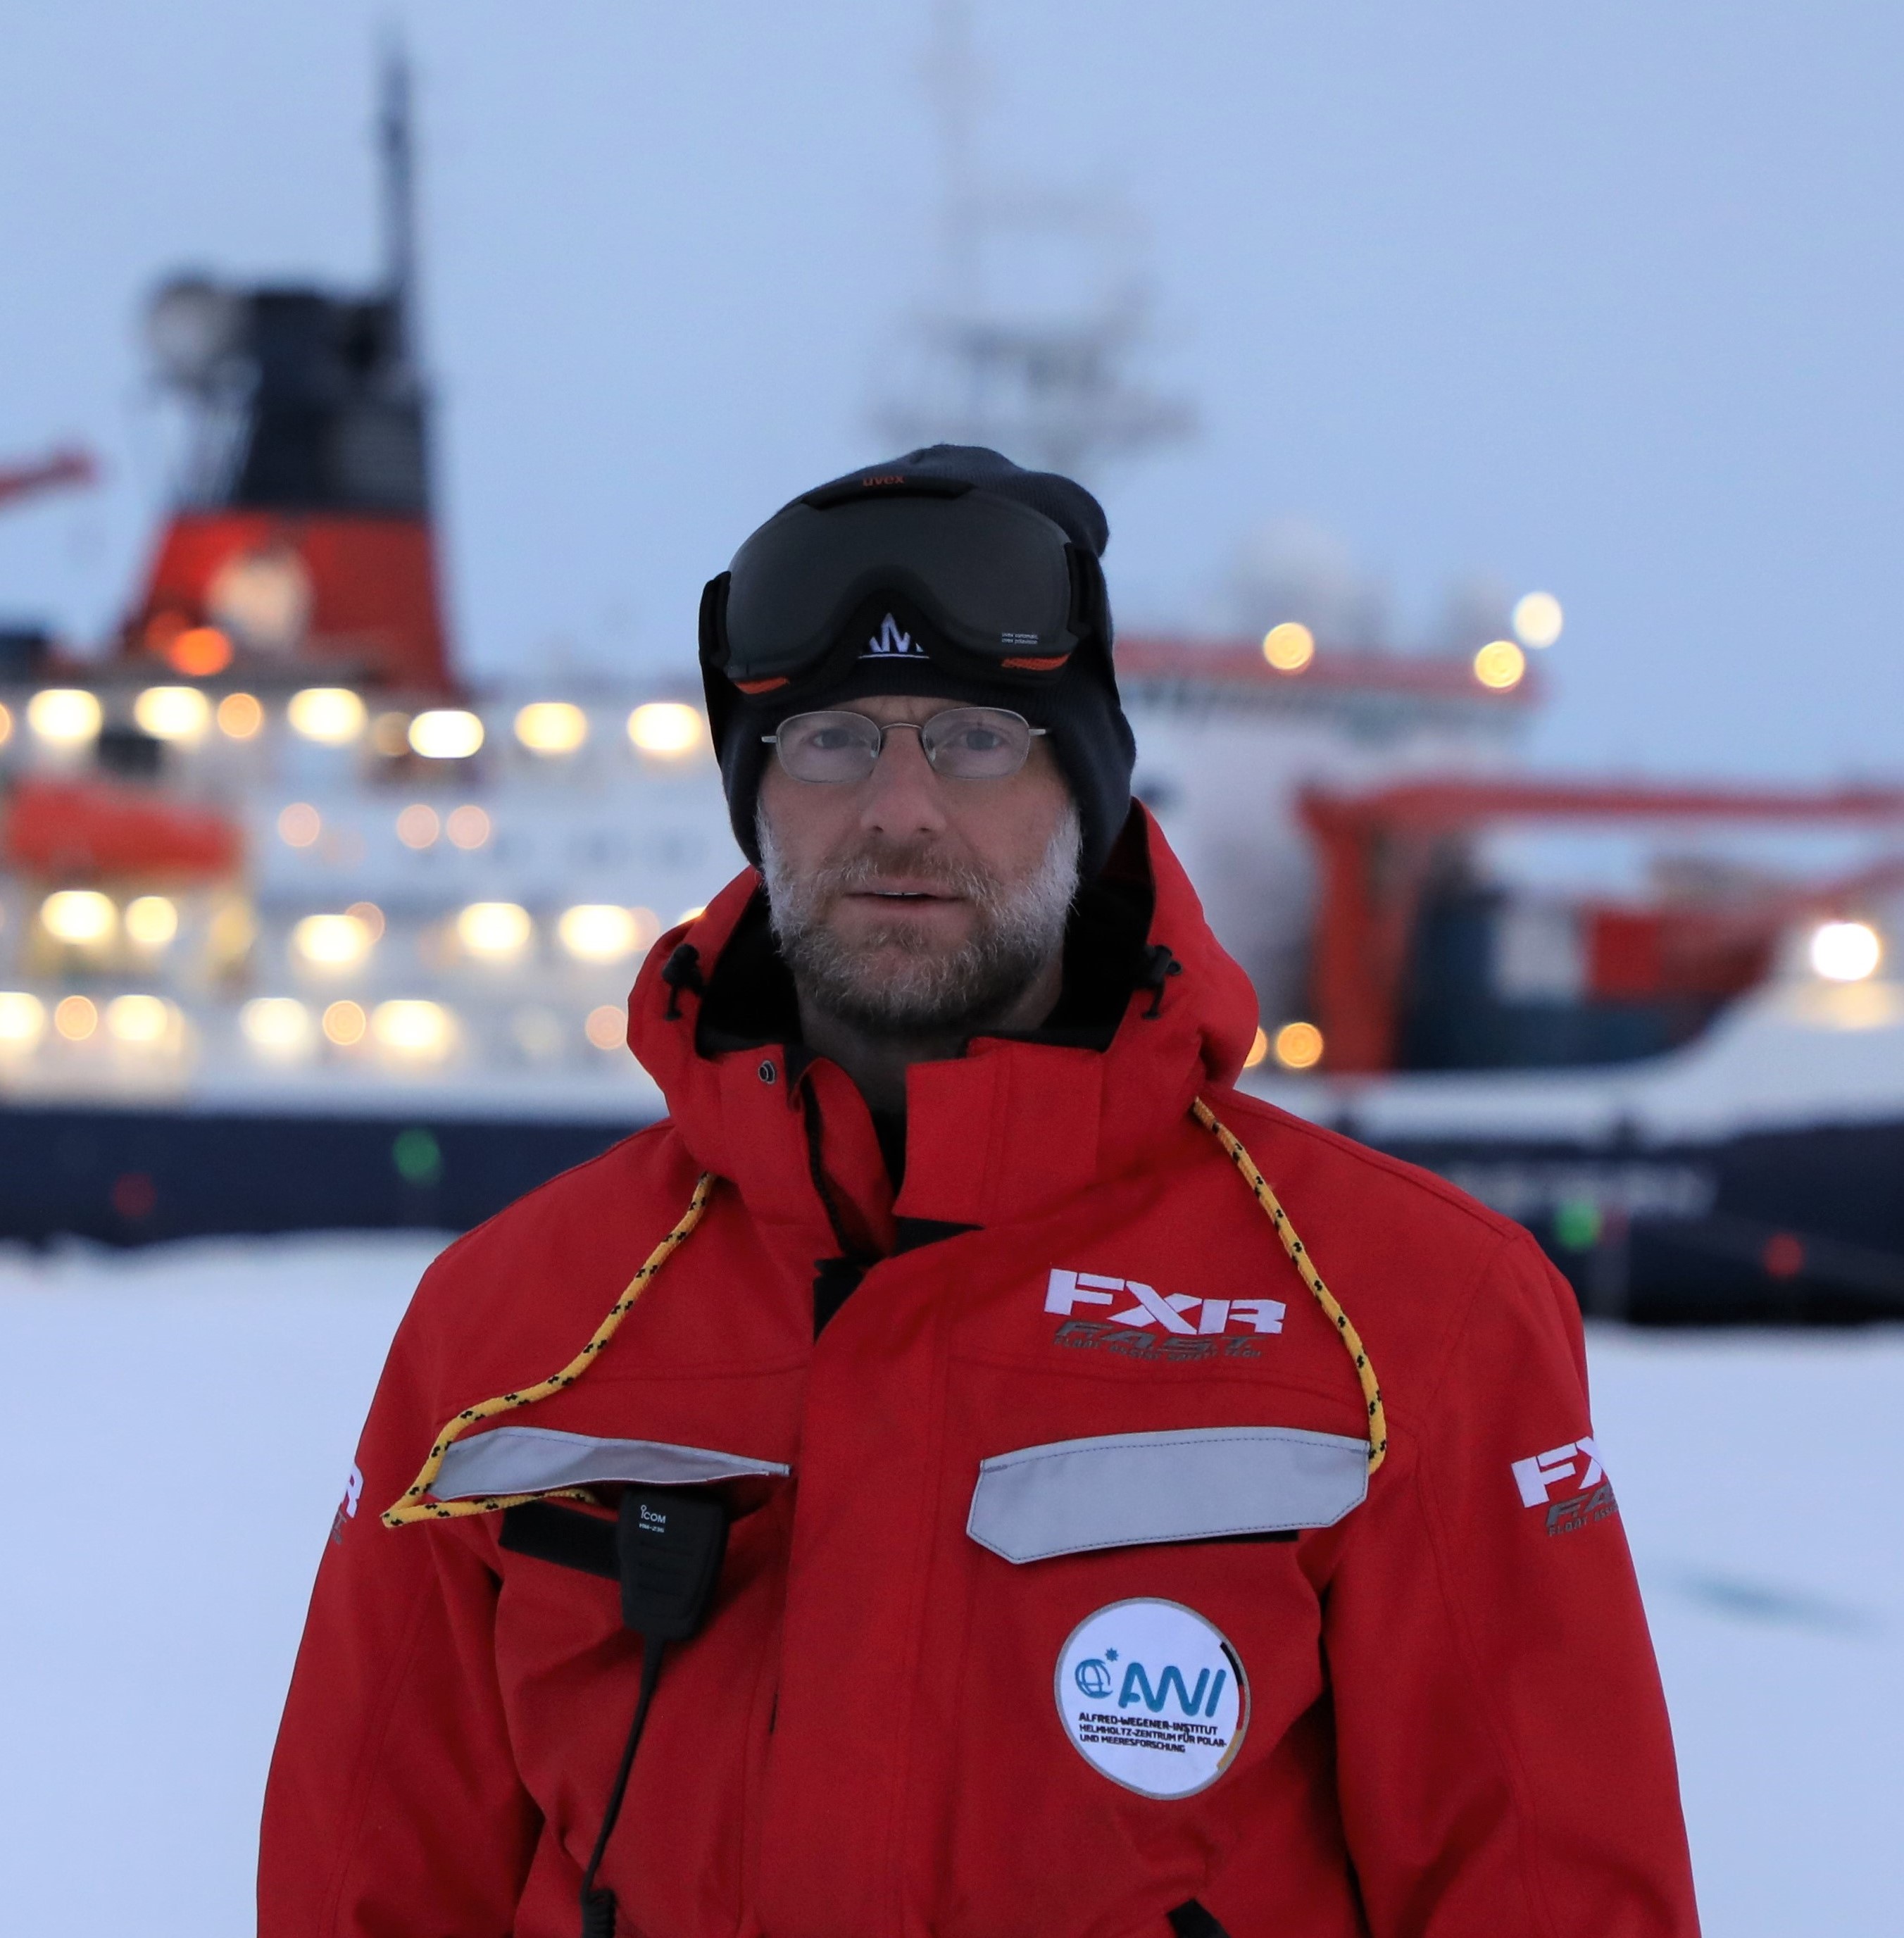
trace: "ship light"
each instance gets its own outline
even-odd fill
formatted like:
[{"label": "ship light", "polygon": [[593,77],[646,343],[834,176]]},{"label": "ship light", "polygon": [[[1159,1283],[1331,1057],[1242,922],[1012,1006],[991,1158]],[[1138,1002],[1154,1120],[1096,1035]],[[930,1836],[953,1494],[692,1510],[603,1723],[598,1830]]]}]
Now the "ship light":
[{"label": "ship light", "polygon": [[41,906],[40,919],[47,934],[60,943],[80,947],[98,946],[111,940],[119,922],[117,908],[108,896],[93,890],[62,890],[48,895]]},{"label": "ship light", "polygon": [[129,939],[140,947],[156,951],[165,947],[176,937],[180,922],[176,904],[163,895],[150,895],[136,898],[127,904],[123,916],[124,928]]},{"label": "ship light", "polygon": [[366,901],[360,901],[349,904],[345,913],[363,925],[372,943],[381,939],[386,930],[386,919],[381,909],[375,904]]},{"label": "ship light", "polygon": [[1263,1062],[1269,1053],[1269,1040],[1266,1032],[1259,1026],[1255,1031],[1252,1044],[1244,1059],[1244,1068],[1255,1068]]},{"label": "ship light", "polygon": [[1811,936],[1808,951],[1811,964],[1816,974],[1827,980],[1845,983],[1863,981],[1874,975],[1883,958],[1882,943],[1876,930],[1867,923],[1855,921],[1831,921],[1820,925]]},{"label": "ship light", "polygon": [[1316,644],[1310,628],[1298,622],[1286,621],[1273,627],[1265,635],[1262,644],[1264,657],[1271,667],[1284,673],[1300,673],[1315,658]]},{"label": "ship light", "polygon": [[666,759],[679,759],[696,752],[702,744],[706,731],[701,715],[694,706],[680,702],[654,702],[636,706],[630,715],[626,727],[630,740],[641,753]]},{"label": "ship light", "polygon": [[31,1049],[44,1034],[46,1019],[44,1005],[36,996],[26,992],[0,992],[0,1049]]},{"label": "ship light", "polygon": [[1295,1021],[1283,1025],[1276,1033],[1272,1046],[1277,1061],[1285,1068],[1298,1071],[1310,1069],[1320,1062],[1324,1048],[1322,1034],[1315,1025],[1305,1021]]},{"label": "ship light", "polygon": [[322,831],[322,819],[317,810],[309,803],[298,802],[288,804],[278,816],[276,826],[279,836],[289,846],[306,849],[316,843]]},{"label": "ship light", "polygon": [[306,916],[295,925],[291,936],[293,949],[307,964],[323,969],[351,968],[360,965],[369,954],[374,940],[369,926],[357,916],[348,913]]},{"label": "ship light", "polygon": [[316,1031],[311,1012],[304,1004],[293,998],[269,997],[252,999],[240,1012],[240,1028],[248,1043],[261,1055],[274,1059],[291,1059],[306,1055],[315,1046]]},{"label": "ship light", "polygon": [[96,1006],[85,996],[75,994],[66,996],[56,1005],[53,1014],[54,1028],[61,1037],[71,1042],[84,1041],[92,1037],[97,1028],[99,1017]]},{"label": "ship light", "polygon": [[224,671],[232,663],[234,649],[227,634],[216,626],[188,627],[177,632],[165,645],[163,657],[175,671],[190,677],[210,677]]},{"label": "ship light", "polygon": [[264,709],[257,697],[247,692],[238,691],[226,694],[217,705],[216,716],[219,728],[227,737],[238,740],[248,740],[258,734],[264,723]]},{"label": "ship light", "polygon": [[697,920],[706,913],[706,905],[694,905],[683,910],[677,917],[677,925],[690,923]]},{"label": "ship light", "polygon": [[154,738],[168,741],[191,741],[202,737],[211,721],[211,708],[205,694],[196,688],[182,686],[158,686],[145,688],[136,697],[133,709],[135,721],[141,730]]},{"label": "ship light", "polygon": [[641,945],[641,927],[633,910],[618,905],[585,904],[571,907],[560,918],[557,930],[563,946],[572,955],[587,962],[608,963],[627,958]]},{"label": "ship light", "polygon": [[361,697],[348,688],[316,687],[299,690],[293,695],[287,707],[287,718],[293,730],[302,737],[325,746],[343,746],[354,740],[364,729],[367,713]]},{"label": "ship light", "polygon": [[1526,659],[1520,645],[1511,639],[1497,639],[1482,646],[1475,654],[1472,664],[1474,676],[1482,685],[1491,690],[1505,691],[1519,685],[1526,671]]},{"label": "ship light", "polygon": [[585,1022],[585,1032],[590,1043],[600,1049],[609,1052],[621,1049],[625,1045],[628,1023],[626,1011],[618,1005],[602,1004],[591,1010]]},{"label": "ship light", "polygon": [[400,811],[396,821],[396,831],[401,843],[414,850],[422,850],[434,845],[441,831],[441,820],[435,809],[424,803],[412,803]]},{"label": "ship light", "polygon": [[491,822],[485,810],[472,803],[466,803],[453,809],[445,820],[445,831],[451,843],[460,849],[472,852],[487,845],[491,834]]},{"label": "ship light", "polygon": [[13,728],[12,716],[8,709],[3,705],[0,705],[0,746],[5,746],[11,737]]},{"label": "ship light", "polygon": [[545,755],[563,755],[575,752],[585,743],[588,731],[588,718],[582,708],[567,702],[535,702],[521,707],[515,716],[513,729],[520,743],[530,752]]},{"label": "ship light", "polygon": [[478,902],[466,906],[457,917],[456,931],[461,946],[472,954],[490,960],[503,960],[518,954],[527,943],[533,933],[533,923],[525,908],[509,902]]},{"label": "ship light", "polygon": [[354,1001],[347,999],[331,1003],[323,1011],[320,1024],[326,1040],[342,1047],[350,1047],[360,1042],[366,1033],[369,1022],[363,1007]]},{"label": "ship light", "polygon": [[1522,645],[1536,650],[1551,647],[1558,639],[1563,629],[1564,616],[1559,601],[1552,594],[1538,591],[1526,594],[1515,603],[1511,618],[1514,633]]},{"label": "ship light", "polygon": [[47,688],[34,694],[27,706],[27,721],[35,735],[50,746],[68,748],[82,746],[98,737],[102,722],[102,712],[97,697],[81,689]]},{"label": "ship light", "polygon": [[179,1022],[178,1013],[173,1005],[159,997],[147,994],[126,994],[116,998],[106,1006],[105,1022],[108,1031],[117,1042],[145,1047],[161,1043],[175,1031]]},{"label": "ship light", "polygon": [[466,758],[475,754],[484,744],[484,731],[482,722],[475,713],[460,709],[430,709],[417,715],[410,724],[408,737],[411,749],[421,756],[435,759]]},{"label": "ship light", "polygon": [[370,1015],[372,1034],[381,1047],[405,1057],[433,1059],[445,1056],[451,1048],[454,1037],[454,1020],[448,1010],[435,1002],[421,1000],[395,1000],[381,1003]]},{"label": "ship light", "polygon": [[405,755],[411,751],[409,737],[411,715],[401,711],[389,710],[378,713],[372,721],[369,735],[372,748],[380,755],[393,760]]}]

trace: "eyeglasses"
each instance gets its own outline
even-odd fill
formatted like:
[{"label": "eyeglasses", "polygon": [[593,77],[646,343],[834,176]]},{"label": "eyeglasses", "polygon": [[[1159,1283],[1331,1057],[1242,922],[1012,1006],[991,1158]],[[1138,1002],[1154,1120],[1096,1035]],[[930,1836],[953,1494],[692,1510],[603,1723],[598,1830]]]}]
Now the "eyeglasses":
[{"label": "eyeglasses", "polygon": [[1016,712],[1001,709],[975,707],[948,709],[923,722],[881,722],[850,710],[815,712],[791,716],[762,742],[776,746],[781,767],[793,779],[810,782],[856,784],[872,774],[888,734],[901,728],[918,733],[924,755],[937,775],[956,779],[1003,779],[1020,771],[1030,753],[1032,740],[1045,734]]}]

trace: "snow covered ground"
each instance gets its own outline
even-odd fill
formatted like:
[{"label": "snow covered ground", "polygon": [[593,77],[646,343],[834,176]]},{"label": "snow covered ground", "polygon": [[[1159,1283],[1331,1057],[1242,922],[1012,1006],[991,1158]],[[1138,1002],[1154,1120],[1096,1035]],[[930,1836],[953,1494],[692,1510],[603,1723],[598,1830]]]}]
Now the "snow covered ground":
[{"label": "snow covered ground", "polygon": [[[235,1938],[249,1930],[256,1807],[307,1590],[390,1331],[437,1241],[390,1237],[198,1244],[117,1258],[82,1250],[41,1257],[0,1250],[0,1471],[6,1474],[0,1590],[0,1862],[9,1935],[136,1930],[148,1938]],[[1904,1932],[1904,1500],[1893,1478],[1904,1335],[1639,1336],[1602,1331],[1593,1341],[1599,1435],[1641,1566],[1676,1726],[1708,1933],[1717,1938]]]}]

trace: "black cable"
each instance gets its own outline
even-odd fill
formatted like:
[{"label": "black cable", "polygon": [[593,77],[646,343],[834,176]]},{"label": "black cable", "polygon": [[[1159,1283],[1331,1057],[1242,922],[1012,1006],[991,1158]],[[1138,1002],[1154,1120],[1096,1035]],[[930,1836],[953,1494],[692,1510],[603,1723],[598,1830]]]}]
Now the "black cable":
[{"label": "black cable", "polygon": [[662,1641],[644,1639],[639,1694],[631,1727],[621,1754],[600,1829],[583,1876],[580,1894],[582,1912],[582,1938],[615,1938],[618,1899],[612,1889],[595,1889],[594,1880],[620,1813],[636,1754],[658,1680],[665,1645]]}]

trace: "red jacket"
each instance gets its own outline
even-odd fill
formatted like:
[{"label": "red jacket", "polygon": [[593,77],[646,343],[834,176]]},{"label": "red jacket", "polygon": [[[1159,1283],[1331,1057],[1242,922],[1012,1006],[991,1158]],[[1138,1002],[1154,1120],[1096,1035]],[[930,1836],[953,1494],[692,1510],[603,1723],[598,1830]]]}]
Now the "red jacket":
[{"label": "red jacket", "polygon": [[[1194,1899],[1234,1937],[1687,1938],[1696,1927],[1666,1716],[1614,1498],[1592,1443],[1580,1329],[1572,1299],[1526,1233],[1438,1180],[1234,1092],[1255,1006],[1155,825],[1145,822],[1152,946],[1109,1043],[994,1040],[910,1073],[903,1186],[895,1198],[869,1113],[838,1068],[789,1055],[726,989],[759,925],[751,873],[652,953],[631,998],[631,1043],[668,1095],[672,1116],[539,1190],[448,1249],[427,1274],[393,1344],[317,1581],[266,1801],[260,1897],[264,1938],[574,1938],[578,1887],[635,1700],[640,1660],[612,1583],[501,1548],[497,1514],[387,1526],[445,1422],[569,1363],[710,1171],[707,1212],[572,1386],[474,1423],[455,1459],[491,1495],[612,1470],[628,1444],[715,1453],[755,1478],[703,1630],[670,1652],[602,1878],[643,1938],[1167,1938],[1168,1913]],[[1245,1180],[1190,1109],[1201,1097],[1247,1146],[1360,1336],[1385,1396],[1389,1450],[1372,1475],[1357,1370]],[[815,1278],[838,1289],[843,1253],[873,1262],[815,1340]],[[702,975],[663,979],[685,934]]]}]

